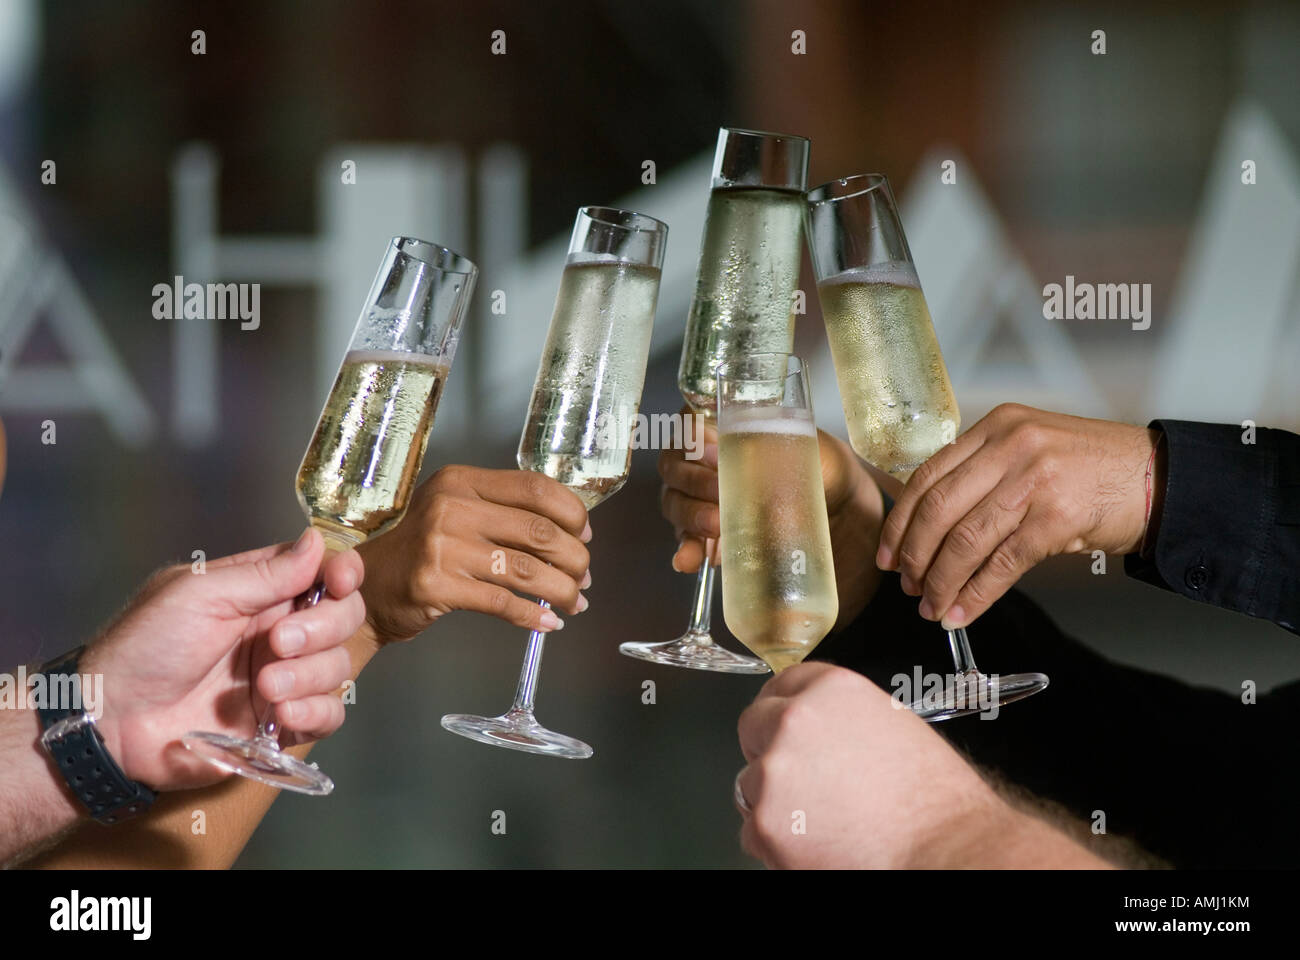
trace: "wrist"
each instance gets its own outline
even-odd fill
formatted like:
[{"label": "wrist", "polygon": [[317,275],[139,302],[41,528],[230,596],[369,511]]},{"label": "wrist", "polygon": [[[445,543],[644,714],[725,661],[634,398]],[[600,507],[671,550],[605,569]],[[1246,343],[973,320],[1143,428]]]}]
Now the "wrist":
[{"label": "wrist", "polygon": [[38,711],[21,705],[16,709],[0,709],[0,762],[5,773],[0,779],[0,869],[6,869],[25,860],[86,817],[86,811],[72,794],[40,742],[43,727]]},{"label": "wrist", "polygon": [[1125,471],[1127,477],[1124,488],[1122,521],[1113,542],[1099,544],[1110,552],[1126,554],[1138,551],[1144,544],[1153,507],[1152,499],[1155,488],[1154,470],[1161,435],[1159,431],[1145,428],[1134,428],[1133,452],[1126,456]]},{"label": "wrist", "polygon": [[403,595],[402,584],[385,575],[391,572],[382,566],[379,558],[367,552],[361,555],[366,565],[367,576],[361,585],[360,591],[365,607],[365,619],[349,642],[349,647],[355,652],[367,651],[367,659],[384,646],[408,640],[418,633],[418,629],[408,635],[403,632],[403,624],[394,621],[394,617],[385,612],[392,611],[407,615],[398,618],[409,620],[410,601],[400,599]]},{"label": "wrist", "polygon": [[998,848],[1009,833],[1024,828],[1018,820],[1019,814],[998,797],[978,780],[974,789],[963,795],[949,794],[956,801],[930,833],[917,841],[901,866],[906,869],[948,869],[987,868],[997,866],[993,861],[1001,856]]},{"label": "wrist", "polygon": [[388,638],[367,618],[360,627],[345,643],[351,660],[353,680],[382,647],[392,642],[396,642],[396,638]]},{"label": "wrist", "polygon": [[946,868],[1007,869],[1084,869],[1111,868],[1111,864],[1087,850],[1053,825],[1027,812],[1015,808],[996,797],[995,803],[967,821],[965,829],[953,830],[953,840],[943,848],[940,861],[930,865]]},{"label": "wrist", "polygon": [[99,642],[87,647],[79,660],[79,671],[84,675],[98,678],[101,701],[95,720],[95,728],[106,750],[127,777],[133,780],[139,780],[124,742],[125,738],[121,726],[121,712],[112,701],[108,693],[114,686],[111,667],[103,663],[103,649]]},{"label": "wrist", "polygon": [[350,640],[350,646],[357,651],[366,650],[371,657],[385,646],[411,640],[416,634],[406,634],[400,626],[370,612],[384,609],[383,604],[374,604],[366,597],[367,614],[364,621]]},{"label": "wrist", "polygon": [[40,809],[49,813],[56,824],[62,826],[87,817],[87,811],[72,793],[53,760],[41,743],[44,727],[37,709],[20,709],[9,713],[14,724],[13,732],[22,742],[21,749],[16,750],[16,762],[6,769],[6,777],[22,787],[33,810]]},{"label": "wrist", "polygon": [[1163,499],[1167,478],[1167,454],[1163,431],[1151,430],[1155,437],[1148,473],[1149,477],[1144,530],[1137,549],[1145,557],[1150,557],[1154,550],[1159,531],[1163,505]]}]

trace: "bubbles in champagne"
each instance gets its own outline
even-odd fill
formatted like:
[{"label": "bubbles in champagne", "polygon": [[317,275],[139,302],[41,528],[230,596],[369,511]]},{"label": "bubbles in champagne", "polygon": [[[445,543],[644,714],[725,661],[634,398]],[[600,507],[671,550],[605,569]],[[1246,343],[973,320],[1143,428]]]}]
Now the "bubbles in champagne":
[{"label": "bubbles in champagne", "polygon": [[715,189],[710,196],[695,292],[688,318],[679,373],[679,389],[694,409],[710,414],[716,406],[716,369],[721,362],[762,352],[790,353],[793,348],[794,330],[793,297],[799,277],[804,199],[800,192],[748,187]]},{"label": "bubbles in champagne", "polygon": [[819,293],[852,447],[867,461],[891,474],[906,475],[955,438],[961,419],[929,313],[914,267],[909,262],[895,261],[847,271],[819,283]]},{"label": "bubbles in champagne", "polygon": [[733,634],[777,672],[802,660],[830,630],[838,614],[838,601],[815,423],[808,411],[761,406],[749,409],[727,405],[720,414],[719,471],[724,621]]},{"label": "bubbles in champagne", "polygon": [[547,340],[542,355],[519,448],[518,461],[520,468],[544,473],[575,491],[590,509],[624,484],[630,465],[630,433],[641,399],[660,276],[657,268],[615,260],[569,262],[563,273]]},{"label": "bubbles in champagne", "polygon": [[355,349],[345,357],[297,476],[298,499],[313,523],[329,536],[358,542],[383,532],[398,522],[407,508],[420,467],[441,391],[446,379],[446,366],[438,358],[402,352]]}]

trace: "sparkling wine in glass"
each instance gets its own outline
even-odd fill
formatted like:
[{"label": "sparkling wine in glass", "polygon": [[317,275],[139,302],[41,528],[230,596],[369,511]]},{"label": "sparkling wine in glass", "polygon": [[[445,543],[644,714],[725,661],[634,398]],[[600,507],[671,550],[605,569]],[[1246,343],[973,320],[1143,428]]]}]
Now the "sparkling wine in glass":
[{"label": "sparkling wine in glass", "polygon": [[[716,417],[717,389],[716,370],[721,363],[759,352],[791,352],[794,340],[794,293],[799,283],[809,141],[799,136],[723,127],[719,132],[694,296],[689,311],[678,377],[679,390],[695,414],[712,422]],[[688,631],[674,640],[659,642],[631,641],[618,648],[626,655],[667,665],[729,673],[762,674],[769,672],[763,661],[724,649],[711,637],[711,609],[717,544],[705,542],[705,556],[697,576]]]},{"label": "sparkling wine in glass", "polygon": [[[397,237],[390,242],[297,475],[297,498],[309,521],[324,537],[327,558],[392,529],[404,516],[416,483],[439,400],[451,365],[477,274],[475,264],[449,249],[414,238]],[[273,705],[267,705],[256,735],[247,740],[210,732],[191,732],[182,739],[185,746],[219,768],[273,786],[314,795],[330,794],[334,784],[323,772],[282,750]],[[296,610],[317,604],[325,593],[320,582],[294,602]]]},{"label": "sparkling wine in glass", "polygon": [[833,627],[838,614],[838,598],[816,429],[807,370],[800,358],[779,353],[760,353],[725,363],[717,369],[723,613],[728,629],[776,672],[802,661]]},{"label": "sparkling wine in glass", "polygon": [[[884,175],[868,174],[835,180],[808,193],[808,235],[823,314],[852,447],[864,460],[905,482],[914,469],[956,437],[960,415],[890,186]],[[917,714],[932,722],[978,712],[1041,692],[1049,683],[1045,674],[983,675],[976,666],[965,629],[947,631],[956,673],[941,697],[910,705]]]},{"label": "sparkling wine in glass", "polygon": [[[583,207],[578,214],[517,455],[518,467],[548,475],[573,491],[590,510],[617,491],[627,480],[631,461],[631,439],[642,393],[668,229],[664,223],[639,213],[604,207]],[[594,750],[586,743],[543,727],[535,718],[534,706],[545,633],[531,632],[513,704],[504,714],[494,717],[460,714],[443,716],[443,728],[479,742],[537,754],[574,759],[590,758]]]}]

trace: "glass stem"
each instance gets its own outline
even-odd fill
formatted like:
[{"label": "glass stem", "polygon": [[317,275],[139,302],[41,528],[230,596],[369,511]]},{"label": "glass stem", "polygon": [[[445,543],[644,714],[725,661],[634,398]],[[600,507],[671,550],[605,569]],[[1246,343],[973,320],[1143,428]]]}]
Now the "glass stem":
[{"label": "glass stem", "polygon": [[[530,634],[529,640],[521,673],[511,711],[524,713],[531,717],[533,713],[535,695],[546,633],[534,629]],[[541,609],[550,609],[550,604],[544,600],[538,600]]]},{"label": "glass stem", "polygon": [[278,737],[279,733],[279,725],[275,715],[274,704],[267,704],[258,728],[256,739],[260,741],[267,741],[269,746],[279,749]]},{"label": "glass stem", "polygon": [[[256,739],[275,749],[279,749],[279,725],[276,719],[274,704],[268,703],[264,709],[257,733]],[[318,605],[324,597],[326,590],[324,581],[320,580],[294,600],[294,611],[300,611]],[[330,546],[327,537],[327,557]]]},{"label": "glass stem", "polygon": [[689,632],[697,637],[697,642],[710,644],[711,614],[715,568],[711,560],[714,540],[705,540],[705,555],[697,576]]},{"label": "glass stem", "polygon": [[960,675],[978,673],[968,638],[964,628],[959,628],[954,631],[948,631],[948,638],[952,652],[956,672]]}]

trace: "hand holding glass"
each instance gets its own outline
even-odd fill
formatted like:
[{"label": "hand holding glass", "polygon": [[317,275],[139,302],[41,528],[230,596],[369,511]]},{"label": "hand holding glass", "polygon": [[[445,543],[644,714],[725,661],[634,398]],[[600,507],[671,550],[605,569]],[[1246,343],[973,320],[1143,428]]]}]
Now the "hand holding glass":
[{"label": "hand holding glass", "polygon": [[[398,237],[390,242],[297,475],[297,496],[310,522],[324,536],[327,557],[394,528],[405,514],[422,462],[440,395],[446,381],[477,274],[474,263],[446,248],[417,239]],[[324,773],[281,750],[273,705],[269,705],[254,739],[239,739],[208,732],[191,732],[182,739],[185,746],[219,768],[272,786],[315,795],[330,794],[334,784]],[[319,603],[325,591],[321,583],[296,600],[297,610]]]},{"label": "hand holding glass", "polygon": [[[885,176],[870,174],[831,181],[808,194],[808,234],[826,328],[852,447],[864,460],[904,481],[927,459],[956,437],[961,418],[889,184]],[[939,721],[1006,704],[1046,689],[1048,678],[1040,673],[988,676],[978,672],[964,628],[947,632],[956,671],[954,682],[935,703],[916,701],[910,707],[927,721]]]},{"label": "hand holding glass", "polygon": [[[630,469],[632,429],[641,399],[668,227],[661,222],[639,213],[603,207],[583,207],[578,214],[517,455],[519,468],[545,474],[574,491],[590,510],[617,491],[625,483]],[[457,714],[442,717],[443,728],[479,742],[542,755],[579,759],[590,757],[594,750],[583,741],[545,729],[534,717],[534,704],[545,633],[532,631],[514,701],[507,712],[497,717]]]}]

